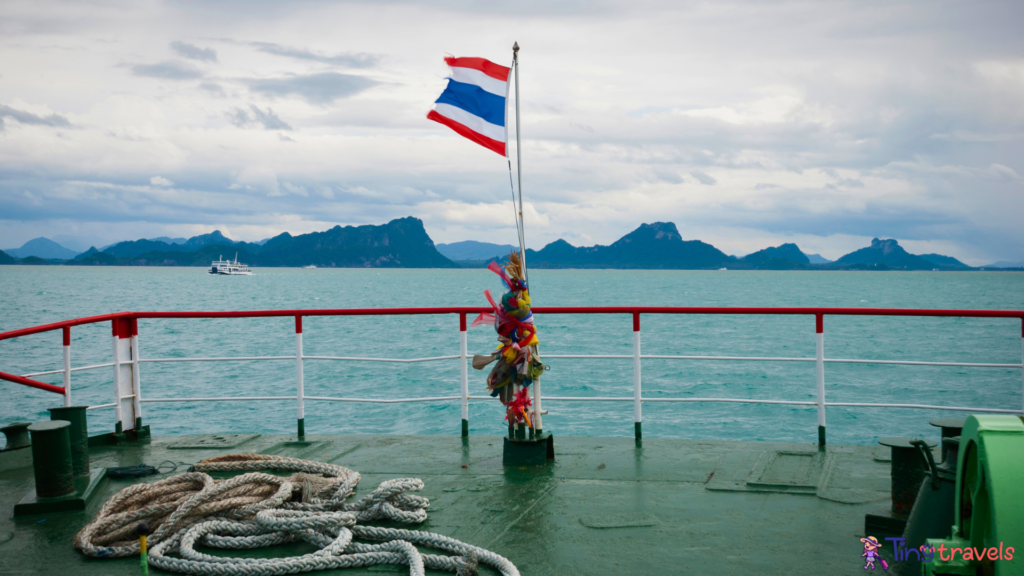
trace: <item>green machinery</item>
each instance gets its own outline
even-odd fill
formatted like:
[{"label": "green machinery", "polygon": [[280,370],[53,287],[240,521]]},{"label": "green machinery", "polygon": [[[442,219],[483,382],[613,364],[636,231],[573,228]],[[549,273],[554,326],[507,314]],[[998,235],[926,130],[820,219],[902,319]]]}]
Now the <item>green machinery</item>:
[{"label": "green machinery", "polygon": [[1024,422],[1018,417],[977,415],[968,417],[961,434],[956,483],[955,521],[950,539],[928,539],[926,544],[935,548],[934,561],[922,563],[925,576],[954,575],[1024,575]]}]

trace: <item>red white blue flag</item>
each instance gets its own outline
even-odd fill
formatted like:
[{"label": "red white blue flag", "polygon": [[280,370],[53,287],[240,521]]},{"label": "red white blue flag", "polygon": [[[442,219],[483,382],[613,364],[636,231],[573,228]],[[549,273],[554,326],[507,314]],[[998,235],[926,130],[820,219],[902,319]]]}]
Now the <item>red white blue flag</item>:
[{"label": "red white blue flag", "polygon": [[446,89],[436,101],[427,118],[445,125],[461,135],[497,153],[506,156],[507,129],[506,124],[506,104],[511,69],[481,58],[464,58],[446,57],[445,61],[452,68]]}]

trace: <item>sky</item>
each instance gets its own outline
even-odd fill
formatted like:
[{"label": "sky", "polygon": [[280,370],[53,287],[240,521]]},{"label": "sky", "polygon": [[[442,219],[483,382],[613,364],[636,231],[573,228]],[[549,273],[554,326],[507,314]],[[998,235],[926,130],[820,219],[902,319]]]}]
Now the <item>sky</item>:
[{"label": "sky", "polygon": [[609,244],[645,222],[674,221],[685,239],[700,239],[736,256],[788,242],[833,259],[868,244],[873,237],[895,238],[912,253],[942,253],[975,265],[1024,257],[1024,3],[923,1],[663,1],[373,2],[205,2],[4,0],[0,10],[0,247],[16,247],[38,235],[95,245],[156,236],[186,237],[219,229],[230,238],[254,241],[287,231],[295,234],[416,216],[436,243],[470,240],[517,244],[506,159],[424,118],[446,83],[445,54],[483,57],[508,66],[515,40],[520,51],[522,173],[527,246],[538,248],[561,237],[575,245]]}]

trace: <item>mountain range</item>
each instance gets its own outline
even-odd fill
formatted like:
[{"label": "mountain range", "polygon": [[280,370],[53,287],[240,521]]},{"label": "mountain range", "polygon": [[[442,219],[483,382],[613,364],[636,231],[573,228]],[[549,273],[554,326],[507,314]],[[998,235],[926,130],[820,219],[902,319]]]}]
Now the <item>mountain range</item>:
[{"label": "mountain range", "polygon": [[697,269],[716,268],[734,259],[711,245],[698,240],[683,240],[674,223],[644,224],[609,246],[575,247],[564,240],[558,240],[549,244],[539,251],[527,250],[527,265],[537,268],[612,268],[635,269]]},{"label": "mountain range", "polygon": [[527,250],[527,261],[530,266],[541,268],[625,268],[648,269],[765,269],[778,270],[801,269],[833,269],[966,270],[972,268],[956,259],[948,256],[932,254],[917,256],[909,254],[893,239],[873,239],[871,245],[846,255],[832,263],[815,254],[816,263],[795,244],[790,243],[764,249],[740,258],[727,255],[713,246],[698,240],[683,240],[674,223],[655,222],[643,225],[609,246],[575,247],[563,240],[555,241],[538,251]]},{"label": "mountain range", "polygon": [[999,261],[997,262],[982,266],[979,268],[1024,268],[1024,261]]},{"label": "mountain range", "polygon": [[[409,216],[380,225],[334,227],[326,231],[297,235],[286,233],[257,242],[234,241],[218,231],[189,238],[164,237],[126,241],[77,253],[46,238],[33,239],[17,250],[0,251],[0,264],[28,264],[206,266],[223,255],[259,267],[315,265],[319,267],[382,267],[437,268],[480,267],[515,250],[513,245],[468,241],[434,245],[420,220]],[[705,269],[760,270],[826,270],[849,269],[878,270],[975,270],[955,258],[937,254],[911,255],[893,239],[873,239],[870,246],[851,252],[832,262],[816,254],[805,254],[796,244],[788,243],[760,250],[742,257],[730,256],[710,244],[697,240],[684,240],[673,222],[657,222],[643,225],[608,246],[577,247],[564,240],[557,240],[538,250],[527,250],[527,262],[531,268]],[[999,262],[1010,267],[1020,267],[1018,262]]]},{"label": "mountain range", "polygon": [[45,237],[40,237],[28,241],[21,248],[7,249],[3,251],[12,257],[19,258],[24,258],[34,256],[45,259],[69,259],[76,256],[77,252],[67,248]]},{"label": "mountain range", "polygon": [[190,238],[182,242],[169,243],[159,239],[120,242],[101,251],[93,247],[66,263],[80,265],[146,265],[169,266],[205,266],[222,257],[235,258],[251,266],[287,266],[294,267],[313,264],[322,267],[387,267],[454,268],[459,266],[437,252],[420,219],[408,217],[377,226],[336,226],[326,231],[293,236],[287,232],[260,242],[250,243],[231,240],[218,231]]},{"label": "mountain range", "polygon": [[474,241],[461,241],[448,244],[437,244],[436,247],[439,252],[446,257],[454,261],[473,261],[490,260],[496,258],[502,258],[508,255],[513,250],[518,250],[518,247],[510,245],[505,245]]}]

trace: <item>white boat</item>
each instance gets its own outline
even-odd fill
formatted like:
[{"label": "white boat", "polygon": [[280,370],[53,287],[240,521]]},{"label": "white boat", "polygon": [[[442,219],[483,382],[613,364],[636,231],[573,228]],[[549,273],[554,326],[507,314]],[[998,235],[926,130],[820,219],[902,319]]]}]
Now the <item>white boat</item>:
[{"label": "white boat", "polygon": [[209,274],[230,275],[252,275],[248,265],[237,262],[237,252],[234,261],[225,261],[221,255],[219,260],[212,262]]},{"label": "white boat", "polygon": [[316,269],[317,267],[318,266],[314,265],[310,264],[312,265],[307,265],[302,267],[302,269]]}]

